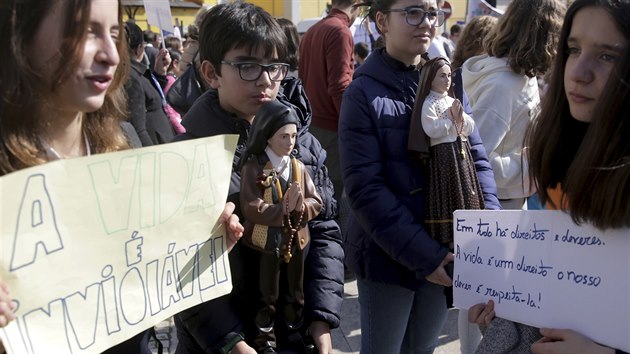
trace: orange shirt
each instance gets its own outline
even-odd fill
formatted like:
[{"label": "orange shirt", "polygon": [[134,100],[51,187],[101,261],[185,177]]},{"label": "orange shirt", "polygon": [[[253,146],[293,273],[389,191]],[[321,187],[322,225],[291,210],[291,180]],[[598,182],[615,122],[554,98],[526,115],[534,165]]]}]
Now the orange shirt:
[{"label": "orange shirt", "polygon": [[569,206],[568,203],[568,199],[564,195],[562,191],[561,185],[562,184],[558,183],[555,188],[548,188],[547,193],[549,198],[553,203],[555,205],[551,205],[551,203],[546,203],[544,208],[551,210],[557,210],[560,205],[562,210],[568,210]]}]

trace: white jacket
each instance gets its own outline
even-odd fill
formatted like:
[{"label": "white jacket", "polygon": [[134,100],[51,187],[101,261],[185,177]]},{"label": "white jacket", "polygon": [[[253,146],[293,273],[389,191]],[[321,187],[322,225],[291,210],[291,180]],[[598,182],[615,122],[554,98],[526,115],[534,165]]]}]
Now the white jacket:
[{"label": "white jacket", "polygon": [[462,68],[463,85],[473,110],[473,117],[477,126],[493,170],[497,186],[498,195],[499,199],[511,199],[527,197],[531,195],[527,166],[523,153],[523,146],[524,136],[531,120],[536,116],[540,103],[537,79],[514,73],[509,66],[506,58],[499,58],[482,55],[473,57],[466,61]]}]

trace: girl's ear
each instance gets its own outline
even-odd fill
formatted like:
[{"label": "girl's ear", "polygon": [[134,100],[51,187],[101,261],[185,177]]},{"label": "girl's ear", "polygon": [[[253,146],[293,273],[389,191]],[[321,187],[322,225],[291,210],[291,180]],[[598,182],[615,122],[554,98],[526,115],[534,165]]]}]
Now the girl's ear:
[{"label": "girl's ear", "polygon": [[201,63],[200,72],[202,77],[207,84],[214,89],[218,89],[220,87],[219,76],[216,71],[214,65],[207,60],[205,60]]},{"label": "girl's ear", "polygon": [[384,13],[380,11],[376,13],[375,19],[375,23],[382,35],[383,34],[387,33],[387,17]]},{"label": "girl's ear", "polygon": [[[132,59],[136,60],[140,55],[140,53],[144,52],[144,46],[143,44],[139,44],[134,50],[133,48],[134,58]],[[146,53],[145,54],[146,56]]]}]

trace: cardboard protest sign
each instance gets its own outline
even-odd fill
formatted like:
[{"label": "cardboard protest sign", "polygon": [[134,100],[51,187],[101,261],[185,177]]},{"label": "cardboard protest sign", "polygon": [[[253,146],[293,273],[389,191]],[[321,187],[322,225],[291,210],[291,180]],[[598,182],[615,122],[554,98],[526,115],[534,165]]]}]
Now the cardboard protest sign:
[{"label": "cardboard protest sign", "polygon": [[613,230],[604,232],[588,225],[576,226],[568,214],[558,211],[540,211],[455,211],[454,216],[455,246],[454,305],[459,308],[467,309],[476,304],[494,300],[496,316],[538,327],[573,329],[599,343],[626,351],[630,350],[630,230]]},{"label": "cardboard protest sign", "polygon": [[170,6],[170,2],[167,0],[143,0],[145,11],[147,18],[148,23],[152,26],[155,26],[159,28],[163,31],[173,33],[173,24],[171,11]]},{"label": "cardboard protest sign", "polygon": [[98,353],[185,309],[231,292],[231,280],[225,232],[217,221],[225,205],[237,136],[215,137],[54,162],[22,170],[0,178],[0,277],[7,282],[17,307],[15,321],[0,331],[5,348],[11,353]]}]

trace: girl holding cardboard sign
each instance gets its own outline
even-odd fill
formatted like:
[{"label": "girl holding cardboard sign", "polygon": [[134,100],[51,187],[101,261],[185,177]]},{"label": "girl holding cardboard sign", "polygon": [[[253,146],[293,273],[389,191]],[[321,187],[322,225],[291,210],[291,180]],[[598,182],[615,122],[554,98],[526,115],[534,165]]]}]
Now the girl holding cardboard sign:
[{"label": "girl holding cardboard sign", "polygon": [[[530,172],[542,200],[548,208],[567,210],[577,223],[590,223],[603,230],[630,227],[630,141],[626,138],[630,132],[629,106],[630,92],[630,0],[577,0],[568,9],[560,36],[559,46],[548,91],[539,117],[526,134]],[[621,351],[600,345],[589,339],[587,334],[564,329],[540,329],[541,339],[530,345],[533,353],[613,353]],[[494,316],[493,303],[474,305],[470,310],[470,320],[479,323],[490,324]]]},{"label": "girl holding cardboard sign", "polygon": [[[42,164],[54,160],[78,157],[130,148],[120,124],[124,119],[126,110],[122,86],[127,75],[127,67],[118,64],[126,62],[126,44],[122,22],[122,9],[119,1],[103,0],[67,0],[51,1],[29,0],[8,0],[0,2],[0,45],[8,51],[0,68],[0,176],[25,168]],[[226,205],[221,218],[228,231],[229,244],[234,244],[242,234],[243,228],[237,220],[233,205]],[[146,331],[110,350],[118,352],[151,353],[148,347],[148,335]],[[13,319],[13,307],[7,286],[0,282],[0,327]]]}]

